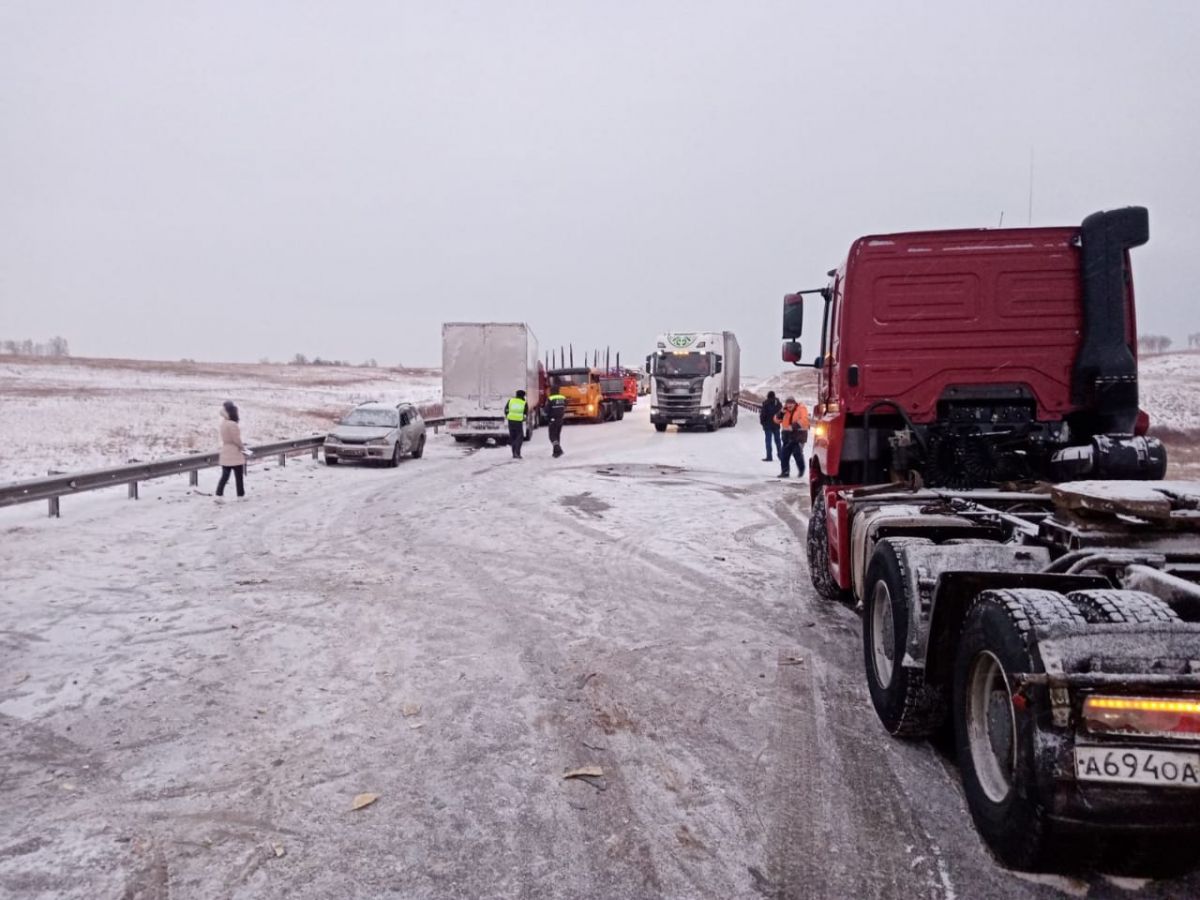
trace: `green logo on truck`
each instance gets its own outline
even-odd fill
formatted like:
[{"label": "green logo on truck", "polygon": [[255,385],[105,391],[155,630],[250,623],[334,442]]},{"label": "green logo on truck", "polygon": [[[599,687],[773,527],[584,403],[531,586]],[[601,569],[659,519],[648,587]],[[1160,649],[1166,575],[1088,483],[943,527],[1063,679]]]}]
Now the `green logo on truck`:
[{"label": "green logo on truck", "polygon": [[676,334],[669,337],[670,344],[676,347],[681,348],[687,347],[693,344],[695,339],[695,335],[683,334]]}]

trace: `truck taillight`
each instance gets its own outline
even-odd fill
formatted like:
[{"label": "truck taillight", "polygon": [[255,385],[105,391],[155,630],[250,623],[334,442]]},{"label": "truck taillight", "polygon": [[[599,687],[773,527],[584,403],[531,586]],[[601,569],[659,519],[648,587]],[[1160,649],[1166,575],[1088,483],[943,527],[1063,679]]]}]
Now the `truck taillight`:
[{"label": "truck taillight", "polygon": [[1129,697],[1097,695],[1088,697],[1084,702],[1083,717],[1087,729],[1092,732],[1158,735],[1182,738],[1200,737],[1200,699],[1161,697]]},{"label": "truck taillight", "polygon": [[1143,410],[1139,409],[1135,420],[1134,431],[1134,436],[1144,436],[1148,433],[1150,425],[1150,419],[1148,414]]}]

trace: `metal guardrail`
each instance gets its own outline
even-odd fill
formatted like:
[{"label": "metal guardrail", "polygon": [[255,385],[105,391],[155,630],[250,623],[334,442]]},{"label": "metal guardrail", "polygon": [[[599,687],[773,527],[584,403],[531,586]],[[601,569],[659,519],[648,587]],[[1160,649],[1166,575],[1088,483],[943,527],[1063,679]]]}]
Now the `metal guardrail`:
[{"label": "metal guardrail", "polygon": [[[128,486],[128,497],[137,500],[139,482],[185,473],[189,473],[189,484],[198,485],[198,470],[219,466],[219,452],[191,454],[155,461],[67,474],[59,474],[0,486],[0,507],[41,500],[48,500],[50,517],[60,517],[60,497],[124,484]],[[310,452],[315,460],[324,441],[323,434],[310,437],[254,446],[250,462],[265,458],[277,457],[280,465],[285,465],[288,455]]]},{"label": "metal guardrail", "polygon": [[744,392],[739,395],[738,402],[740,406],[754,412],[759,412],[761,409],[761,402]]},{"label": "metal guardrail", "polygon": [[[0,486],[0,508],[40,500],[47,500],[51,517],[61,517],[60,497],[127,484],[129,498],[138,499],[138,483],[177,474],[188,473],[190,486],[198,486],[198,471],[219,465],[219,452],[191,454],[144,463],[137,463],[76,473],[64,473]],[[316,459],[325,439],[323,434],[250,447],[252,454],[248,462],[277,456],[279,465],[286,465],[287,456],[308,452]],[[445,417],[431,417],[423,420],[436,433],[445,423]]]}]

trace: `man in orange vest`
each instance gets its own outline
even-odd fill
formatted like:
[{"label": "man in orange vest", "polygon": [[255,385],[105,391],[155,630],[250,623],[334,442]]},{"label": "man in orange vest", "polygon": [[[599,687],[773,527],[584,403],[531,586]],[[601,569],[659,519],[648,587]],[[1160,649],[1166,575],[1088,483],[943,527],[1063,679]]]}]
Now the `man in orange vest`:
[{"label": "man in orange vest", "polygon": [[808,411],[806,405],[797,403],[794,397],[788,397],[781,412],[773,418],[780,427],[782,435],[782,448],[780,452],[781,470],[779,477],[790,477],[790,461],[794,458],[796,463],[798,477],[805,474],[805,466],[803,454],[809,423]]}]

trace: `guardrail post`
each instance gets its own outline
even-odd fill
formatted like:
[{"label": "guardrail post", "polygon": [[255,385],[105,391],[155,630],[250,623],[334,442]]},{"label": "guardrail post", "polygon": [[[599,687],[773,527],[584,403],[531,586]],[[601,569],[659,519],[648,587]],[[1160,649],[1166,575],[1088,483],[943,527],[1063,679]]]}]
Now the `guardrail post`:
[{"label": "guardrail post", "polygon": [[312,460],[319,460],[319,446],[314,446],[312,450]]},{"label": "guardrail post", "polygon": [[60,518],[60,498],[56,496],[48,498],[49,510],[49,517]]},{"label": "guardrail post", "polygon": [[195,487],[198,486],[198,477],[199,471],[194,469],[189,472],[189,486]]},{"label": "guardrail post", "polygon": [[279,453],[279,464],[281,467],[286,466],[286,460],[287,458],[286,453]]},{"label": "guardrail post", "polygon": [[138,488],[138,482],[134,481],[128,482],[128,495],[129,499],[139,499]]}]

